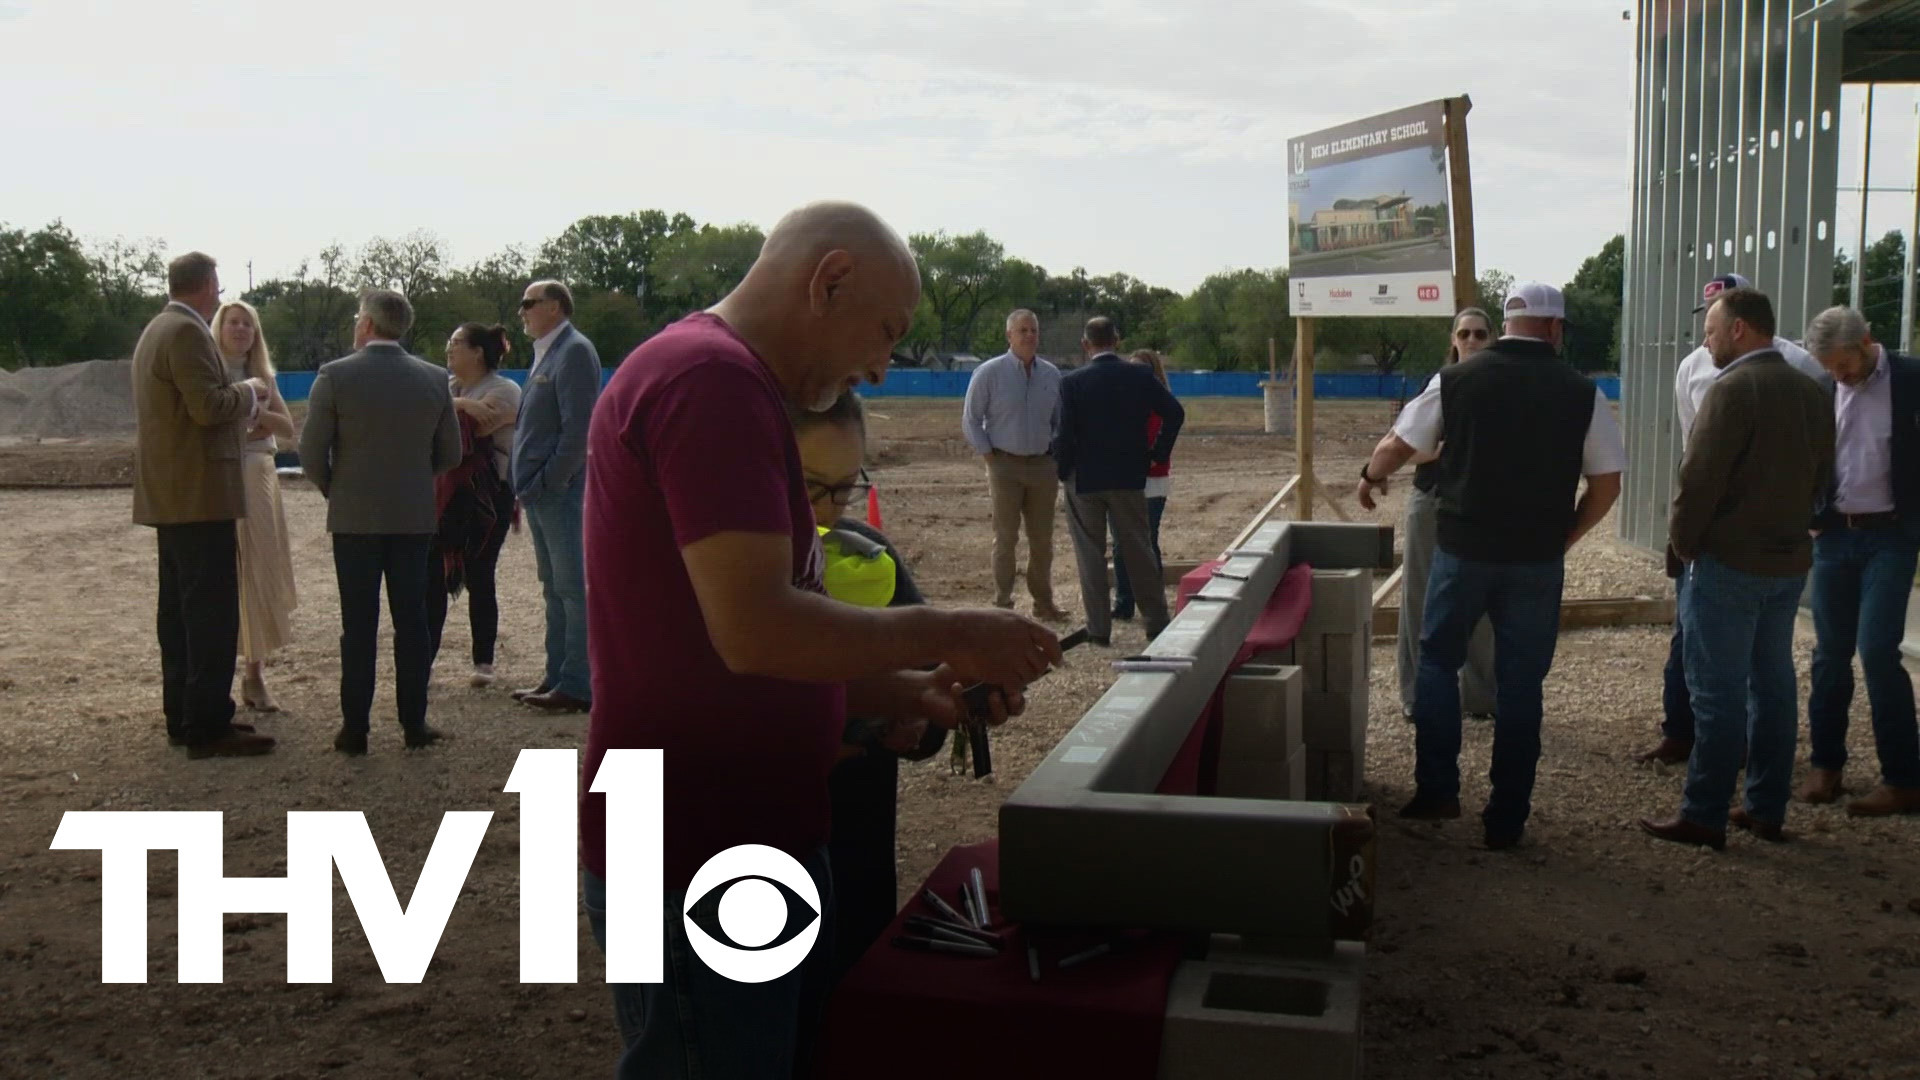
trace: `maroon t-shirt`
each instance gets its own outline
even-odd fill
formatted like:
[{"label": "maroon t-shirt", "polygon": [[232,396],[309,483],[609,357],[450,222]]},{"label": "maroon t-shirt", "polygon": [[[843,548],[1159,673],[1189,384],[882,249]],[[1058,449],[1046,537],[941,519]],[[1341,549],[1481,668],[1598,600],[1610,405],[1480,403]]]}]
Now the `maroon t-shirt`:
[{"label": "maroon t-shirt", "polygon": [[663,749],[665,887],[683,890],[706,859],[734,845],[762,843],[802,857],[826,843],[829,824],[828,784],[845,717],[845,684],[800,682],[732,674],[714,650],[680,548],[721,532],[777,533],[791,537],[795,587],[821,592],[824,564],[792,428],[779,386],[758,356],[718,318],[701,312],[673,324],[637,348],[614,373],[592,412],[583,517],[593,703],[582,786],[582,854],[588,870],[604,878],[606,846],[605,798],[587,791],[605,753],[614,748]]}]

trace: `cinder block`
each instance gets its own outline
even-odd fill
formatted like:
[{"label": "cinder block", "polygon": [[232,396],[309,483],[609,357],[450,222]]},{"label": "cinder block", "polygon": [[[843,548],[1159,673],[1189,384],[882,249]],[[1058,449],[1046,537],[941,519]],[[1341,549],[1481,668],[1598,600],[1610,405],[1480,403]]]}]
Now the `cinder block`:
[{"label": "cinder block", "polygon": [[1361,978],[1338,963],[1293,962],[1281,964],[1185,961],[1176,969],[1169,992],[1158,1077],[1162,1080],[1237,1080],[1251,1076],[1310,1077],[1316,1080],[1358,1080],[1361,1062]]},{"label": "cinder block", "polygon": [[1303,694],[1303,744],[1310,749],[1329,751],[1350,751],[1364,746],[1369,708],[1369,690],[1363,687],[1355,690],[1319,691],[1306,690]]},{"label": "cinder block", "polygon": [[1364,782],[1364,753],[1331,751],[1324,756],[1326,802],[1357,802],[1361,800],[1361,792]]},{"label": "cinder block", "polygon": [[1365,569],[1314,570],[1311,588],[1309,609],[1301,630],[1302,637],[1310,633],[1361,633],[1370,637],[1372,616],[1372,573]]},{"label": "cinder block", "polygon": [[1303,692],[1304,674],[1299,667],[1244,665],[1227,678],[1222,697],[1221,760],[1257,760],[1282,764],[1303,746]]},{"label": "cinder block", "polygon": [[1229,798],[1248,798],[1305,801],[1307,797],[1307,751],[1300,750],[1283,762],[1251,758],[1230,758],[1223,752],[1216,772],[1216,795]]},{"label": "cinder block", "polygon": [[1364,693],[1369,686],[1371,648],[1369,637],[1357,632],[1345,633],[1328,633],[1320,638],[1325,667],[1323,685],[1319,687],[1308,686],[1308,689],[1322,689],[1330,691],[1357,690]]},{"label": "cinder block", "polygon": [[1294,666],[1296,662],[1296,651],[1293,642],[1282,648],[1273,649],[1253,654],[1244,666]]},{"label": "cinder block", "polygon": [[1305,677],[1304,689],[1309,692],[1326,690],[1327,665],[1324,645],[1326,634],[1318,632],[1311,632],[1303,628],[1293,643],[1298,666],[1303,670]]}]

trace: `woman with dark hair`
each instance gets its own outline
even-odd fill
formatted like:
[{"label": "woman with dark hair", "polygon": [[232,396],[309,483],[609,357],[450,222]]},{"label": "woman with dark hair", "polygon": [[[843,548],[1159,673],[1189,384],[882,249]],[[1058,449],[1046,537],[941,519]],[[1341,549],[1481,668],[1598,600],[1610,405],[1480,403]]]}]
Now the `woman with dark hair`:
[{"label": "woman with dark hair", "polygon": [[464,455],[460,466],[436,479],[436,495],[441,511],[439,541],[429,563],[429,612],[433,655],[437,657],[449,601],[463,586],[468,590],[473,664],[471,686],[491,686],[499,617],[494,569],[516,511],[509,475],[509,457],[522,389],[497,371],[511,347],[504,326],[467,322],[454,329],[446,345],[451,395],[462,432]]},{"label": "woman with dark hair", "polygon": [[[1435,491],[1438,477],[1438,446],[1432,455],[1417,455],[1411,460],[1417,465],[1408,497],[1404,522],[1403,571],[1396,657],[1398,682],[1403,716],[1412,718],[1426,592],[1437,539],[1438,496]],[[1491,720],[1495,711],[1494,644],[1491,623],[1483,618],[1470,638],[1467,660],[1459,675],[1462,711],[1472,719]],[[1452,326],[1451,341],[1443,366],[1459,362],[1492,345],[1493,323],[1484,310],[1469,307],[1457,313]]]}]

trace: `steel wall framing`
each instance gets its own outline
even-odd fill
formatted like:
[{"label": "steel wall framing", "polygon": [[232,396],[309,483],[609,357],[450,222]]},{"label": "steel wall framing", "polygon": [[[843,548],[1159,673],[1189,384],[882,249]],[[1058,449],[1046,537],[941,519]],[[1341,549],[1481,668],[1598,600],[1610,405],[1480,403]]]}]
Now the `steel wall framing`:
[{"label": "steel wall framing", "polygon": [[1844,20],[1814,16],[1817,0],[1640,0],[1636,52],[1634,177],[1621,326],[1622,410],[1630,460],[1617,521],[1621,538],[1657,550],[1665,544],[1667,507],[1680,454],[1672,379],[1679,362],[1699,344],[1700,317],[1692,314],[1702,282],[1717,274],[1738,271],[1774,298],[1781,336],[1798,340],[1808,316],[1827,306],[1831,294]]}]

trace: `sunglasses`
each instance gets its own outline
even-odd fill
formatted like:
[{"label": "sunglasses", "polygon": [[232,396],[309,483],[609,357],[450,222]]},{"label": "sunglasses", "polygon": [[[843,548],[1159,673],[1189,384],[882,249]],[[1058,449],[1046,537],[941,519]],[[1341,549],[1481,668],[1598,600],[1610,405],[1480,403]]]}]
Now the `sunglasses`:
[{"label": "sunglasses", "polygon": [[519,305],[520,310],[528,310],[538,304],[543,302],[550,298],[544,297],[537,297],[535,298],[523,298]]},{"label": "sunglasses", "polygon": [[807,484],[810,501],[816,501],[829,497],[833,505],[844,508],[858,499],[865,498],[872,486],[866,470],[862,468],[856,481],[835,485],[828,485],[809,480]]}]

